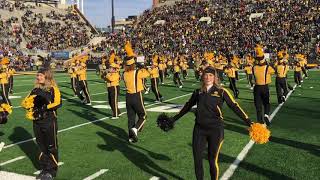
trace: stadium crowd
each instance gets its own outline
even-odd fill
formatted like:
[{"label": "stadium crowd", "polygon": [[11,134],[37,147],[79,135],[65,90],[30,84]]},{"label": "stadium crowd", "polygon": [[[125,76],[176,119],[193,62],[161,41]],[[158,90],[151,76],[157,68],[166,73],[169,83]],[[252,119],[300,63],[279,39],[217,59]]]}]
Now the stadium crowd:
[{"label": "stadium crowd", "polygon": [[[150,10],[146,10],[139,18],[133,28],[128,28],[123,32],[115,34],[106,34],[107,39],[95,48],[101,51],[112,49],[121,49],[120,44],[124,43],[126,39],[130,39],[137,52],[146,56],[150,56],[155,53],[158,54],[168,54],[185,53],[190,55],[198,52],[202,54],[209,51],[215,51],[226,55],[231,54],[236,54],[242,56],[248,53],[251,53],[256,43],[260,41],[264,44],[266,53],[277,53],[275,52],[285,45],[291,53],[308,52],[313,38],[320,34],[319,26],[320,22],[319,9],[319,4],[316,0],[310,1],[257,1],[254,4],[250,1],[216,1],[213,3],[210,1],[178,1],[172,6],[163,6]],[[210,17],[210,19],[202,18],[204,17]]]}]

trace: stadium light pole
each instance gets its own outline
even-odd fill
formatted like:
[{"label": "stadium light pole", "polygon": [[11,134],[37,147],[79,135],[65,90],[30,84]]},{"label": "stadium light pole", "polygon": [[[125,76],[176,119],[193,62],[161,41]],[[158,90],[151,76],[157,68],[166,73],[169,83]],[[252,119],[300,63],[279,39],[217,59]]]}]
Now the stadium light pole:
[{"label": "stadium light pole", "polygon": [[114,0],[111,0],[112,5],[111,3],[112,7],[112,16],[111,21],[112,33],[114,33],[115,20],[114,13]]}]

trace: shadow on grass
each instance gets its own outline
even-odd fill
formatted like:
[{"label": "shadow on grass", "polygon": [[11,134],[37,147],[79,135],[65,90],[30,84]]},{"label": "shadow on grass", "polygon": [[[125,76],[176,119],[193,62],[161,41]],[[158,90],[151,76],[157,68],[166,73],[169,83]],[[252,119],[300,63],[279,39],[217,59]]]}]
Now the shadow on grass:
[{"label": "shadow on grass", "polygon": [[[108,151],[113,151],[117,150],[121,152],[126,158],[143,171],[150,174],[154,176],[160,177],[162,179],[168,179],[163,175],[171,176],[170,180],[171,179],[183,179],[175,174],[159,166],[154,161],[149,158],[149,156],[154,159],[168,161],[172,160],[168,156],[158,153],[150,151],[146,149],[135,144],[131,144],[126,140],[128,140],[127,133],[122,129],[118,127],[108,124],[105,122],[96,122],[95,125],[99,126],[112,133],[114,136],[101,132],[97,132],[97,136],[98,135],[105,140],[106,144],[101,145],[97,145],[100,149]],[[147,155],[140,151],[145,151],[148,155]]]},{"label": "shadow on grass", "polygon": [[270,138],[270,142],[281,144],[293,147],[294,148],[304,150],[310,152],[310,153],[315,155],[319,157],[320,155],[320,146],[306,143],[301,142],[292,140],[290,140],[282,138],[271,136]]},{"label": "shadow on grass", "polygon": [[[37,169],[41,169],[40,168],[38,161],[38,157],[40,153],[40,151],[37,144],[33,141],[29,141],[31,142],[20,144],[18,145],[19,147],[30,160],[35,168]],[[33,137],[28,131],[21,127],[16,127],[15,126],[14,131],[8,138],[13,142],[22,137],[23,137],[26,139],[32,139]]]}]

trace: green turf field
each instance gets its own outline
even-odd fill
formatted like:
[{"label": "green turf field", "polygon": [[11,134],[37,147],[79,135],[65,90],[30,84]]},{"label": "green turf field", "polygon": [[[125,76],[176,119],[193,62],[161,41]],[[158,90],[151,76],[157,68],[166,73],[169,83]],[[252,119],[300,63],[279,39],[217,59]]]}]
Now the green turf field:
[{"label": "green turf field", "polygon": [[[195,179],[194,173],[191,143],[194,115],[190,112],[180,120],[172,131],[167,133],[161,131],[156,124],[156,119],[160,112],[147,111],[151,108],[163,106],[170,104],[184,104],[198,85],[191,72],[182,89],[174,86],[171,78],[166,80],[166,84],[160,86],[160,91],[165,98],[166,102],[161,104],[154,102],[155,98],[152,92],[144,96],[148,117],[143,132],[139,134],[139,142],[134,144],[127,143],[127,119],[125,113],[120,119],[112,120],[108,118],[111,114],[111,110],[103,108],[107,103],[107,96],[105,84],[94,72],[88,72],[88,82],[93,106],[82,105],[77,97],[73,97],[68,75],[63,73],[57,73],[55,77],[59,85],[63,100],[63,105],[58,112],[58,118],[59,132],[58,136],[59,146],[59,161],[64,163],[59,168],[57,179],[74,180],[83,179],[103,169],[108,170],[96,179],[140,180],[149,179],[154,176],[170,179]],[[271,141],[265,145],[254,145],[231,179],[320,179],[320,139],[319,132],[320,126],[319,120],[320,114],[319,108],[320,102],[320,71],[309,71],[310,78],[304,80],[302,88],[297,88],[274,118],[271,128],[272,134]],[[22,100],[33,87],[34,75],[14,76],[14,92],[12,102],[15,107],[8,123],[0,127],[0,137],[7,145],[0,154],[0,165],[9,160],[20,157],[20,160],[0,166],[1,170],[21,174],[33,176],[38,169],[37,159],[40,151],[34,141],[29,141],[15,145],[9,145],[33,138],[32,122],[25,119],[25,110],[19,107]],[[226,171],[249,140],[245,124],[225,106],[223,110],[225,125],[225,138],[219,159],[220,177]],[[252,92],[247,86],[247,81],[242,74],[237,84],[240,91],[239,103],[249,115],[251,119],[255,120],[255,111]],[[270,88],[272,109],[278,106],[275,93],[274,80]],[[208,163],[205,159],[205,178],[209,179]],[[121,91],[120,101],[125,101],[125,91]],[[288,79],[293,86],[293,79],[291,71]],[[120,111],[125,112],[125,105]]]}]

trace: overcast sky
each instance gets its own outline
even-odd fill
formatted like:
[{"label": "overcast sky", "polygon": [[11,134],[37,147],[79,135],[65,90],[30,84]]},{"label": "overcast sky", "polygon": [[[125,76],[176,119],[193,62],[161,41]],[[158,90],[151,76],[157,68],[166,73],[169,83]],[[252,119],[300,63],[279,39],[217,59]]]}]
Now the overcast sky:
[{"label": "overcast sky", "polygon": [[[111,0],[84,0],[84,13],[85,15],[89,20],[92,24],[98,27],[105,27],[111,24]],[[122,19],[126,18],[131,15],[137,15],[141,14],[144,10],[151,8],[152,4],[152,0],[114,0],[115,12],[115,16],[116,20],[118,19]],[[72,2],[72,0],[67,0],[68,4]]]}]

